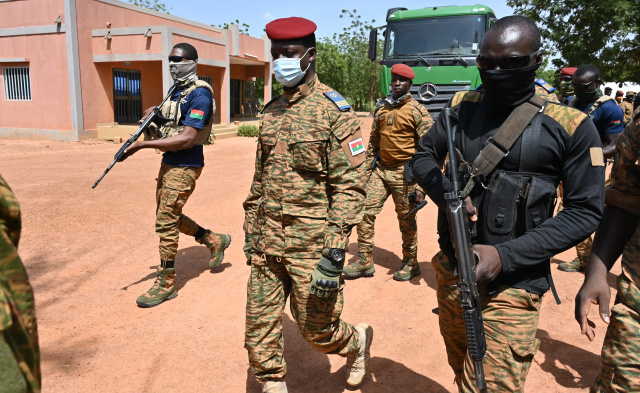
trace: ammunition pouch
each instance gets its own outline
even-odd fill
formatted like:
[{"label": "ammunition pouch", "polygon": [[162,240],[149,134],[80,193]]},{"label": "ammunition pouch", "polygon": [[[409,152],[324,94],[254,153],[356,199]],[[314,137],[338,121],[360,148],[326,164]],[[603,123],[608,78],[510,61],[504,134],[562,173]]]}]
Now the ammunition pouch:
[{"label": "ammunition pouch", "polygon": [[488,186],[482,193],[480,197],[480,204],[482,211],[477,228],[479,240],[484,244],[495,245],[517,238],[538,226],[552,216],[556,198],[556,187],[553,177],[532,173],[497,171],[490,178]]}]

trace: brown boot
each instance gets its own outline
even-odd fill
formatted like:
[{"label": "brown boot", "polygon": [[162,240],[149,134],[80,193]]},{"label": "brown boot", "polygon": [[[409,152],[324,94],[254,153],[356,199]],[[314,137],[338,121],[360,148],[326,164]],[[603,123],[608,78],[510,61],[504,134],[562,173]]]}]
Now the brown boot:
[{"label": "brown boot", "polygon": [[156,279],[153,286],[144,294],[137,298],[136,302],[139,306],[144,308],[153,307],[158,305],[166,300],[174,299],[178,294],[177,290],[175,287],[175,268],[164,268],[158,265]]},{"label": "brown boot", "polygon": [[353,263],[348,265],[343,268],[343,272],[346,277],[350,279],[353,279],[361,277],[372,277],[375,271],[375,267],[373,261],[371,252],[360,252],[358,255],[358,259]]},{"label": "brown boot", "polygon": [[223,234],[215,233],[207,229],[204,234],[201,238],[195,239],[198,243],[206,245],[210,249],[211,253],[211,258],[209,264],[209,266],[213,269],[217,267],[222,263],[224,256],[224,252],[226,248],[228,248],[231,242],[231,236],[227,234]]}]

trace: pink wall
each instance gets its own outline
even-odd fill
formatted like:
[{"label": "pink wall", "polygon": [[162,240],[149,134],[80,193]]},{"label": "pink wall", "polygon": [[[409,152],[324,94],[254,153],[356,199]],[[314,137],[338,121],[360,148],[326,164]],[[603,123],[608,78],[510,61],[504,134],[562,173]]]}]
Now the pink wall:
[{"label": "pink wall", "polygon": [[178,34],[173,34],[173,40],[172,45],[180,43],[188,43],[194,46],[197,49],[199,58],[205,58],[217,60],[226,61],[226,50],[225,46],[188,37],[183,36]]},{"label": "pink wall", "polygon": [[[64,34],[37,35],[8,37],[0,37],[0,57],[7,58],[28,58],[30,63],[2,63],[0,67],[30,66],[30,73],[32,101],[4,101],[4,85],[0,91],[0,127],[44,129],[53,130],[71,130],[71,124],[68,73]],[[0,86],[3,83],[0,77]]]},{"label": "pink wall", "polygon": [[116,54],[147,53],[162,53],[162,39],[161,34],[153,34],[151,38],[144,37],[141,33],[136,35],[118,36],[113,36],[111,40],[108,40],[103,37],[91,37],[92,45],[93,55]]},{"label": "pink wall", "polygon": [[240,33],[239,37],[240,49],[239,57],[245,57],[245,54],[249,54],[257,57],[257,59],[250,57],[245,58],[261,61],[265,61],[265,45],[263,40],[246,35]]},{"label": "pink wall", "polygon": [[[231,79],[252,80],[256,77],[264,77],[265,70],[265,66],[248,66],[235,64],[231,64],[231,72],[230,70]],[[270,66],[267,63],[266,67]]]},{"label": "pink wall", "polygon": [[63,0],[25,0],[21,1],[15,1],[3,2],[1,5],[2,12],[0,14],[0,27],[5,28],[48,25],[54,26],[54,22],[58,16],[62,16],[64,24],[64,4]]}]

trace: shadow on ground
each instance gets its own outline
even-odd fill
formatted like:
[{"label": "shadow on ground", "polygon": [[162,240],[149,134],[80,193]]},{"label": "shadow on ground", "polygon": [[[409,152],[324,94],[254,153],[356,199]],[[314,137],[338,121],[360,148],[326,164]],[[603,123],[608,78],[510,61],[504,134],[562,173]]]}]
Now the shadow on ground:
[{"label": "shadow on ground", "polygon": [[[537,338],[541,340],[539,351],[545,354],[545,358],[544,362],[540,364],[541,369],[553,376],[558,384],[564,387],[571,388],[588,389],[595,380],[600,366],[600,356],[573,345],[551,338],[547,331],[539,329],[537,333]],[[576,334],[579,334],[579,329],[576,323]]]},{"label": "shadow on ground", "polygon": [[[286,313],[284,319],[284,333],[286,343],[284,353],[287,364],[287,374],[286,378],[288,390],[294,392],[302,392],[335,393],[352,390],[359,390],[364,393],[384,393],[392,391],[397,393],[412,392],[448,393],[449,391],[438,383],[410,369],[403,364],[381,357],[372,356],[370,366],[371,373],[358,388],[350,389],[346,383],[346,369],[344,365],[332,373],[329,356],[318,351],[309,345],[299,332],[295,323]],[[247,393],[261,393],[261,386],[248,368],[246,389]],[[375,353],[375,337],[372,348],[373,355]]]}]

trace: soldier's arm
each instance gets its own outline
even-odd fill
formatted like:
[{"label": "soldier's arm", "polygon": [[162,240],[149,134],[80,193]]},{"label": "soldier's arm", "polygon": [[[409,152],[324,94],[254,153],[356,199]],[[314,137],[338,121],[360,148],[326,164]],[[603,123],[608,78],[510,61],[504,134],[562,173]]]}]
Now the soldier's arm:
[{"label": "soldier's arm", "polygon": [[378,118],[377,114],[378,109],[374,114],[371,132],[370,135],[369,142],[366,154],[366,158],[365,169],[369,169],[376,154],[378,153],[380,144],[380,134]]},{"label": "soldier's arm", "polygon": [[255,170],[249,194],[243,203],[243,207],[245,211],[245,221],[243,227],[245,234],[252,235],[251,231],[254,226],[258,208],[262,199],[262,172],[263,168],[262,157],[262,144],[260,139],[258,139],[255,163]]},{"label": "soldier's arm", "polygon": [[426,108],[422,107],[420,104],[416,104],[416,108],[414,110],[414,118],[416,122],[416,134],[420,137],[424,136],[428,130],[432,127],[434,123],[433,119],[428,112]]},{"label": "soldier's arm", "polygon": [[365,156],[364,152],[357,153],[348,145],[362,139],[359,121],[353,112],[341,112],[333,125],[328,148],[328,183],[330,195],[330,203],[325,234],[324,248],[330,248],[347,249],[349,236],[353,227],[361,220],[361,210],[364,204],[365,196],[365,173],[367,168],[364,167]]}]

